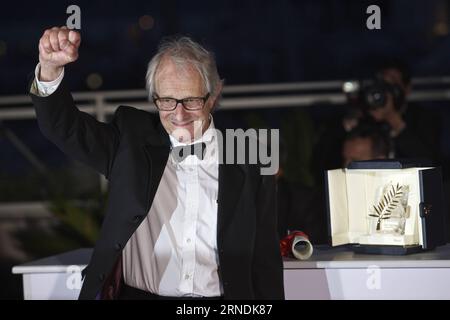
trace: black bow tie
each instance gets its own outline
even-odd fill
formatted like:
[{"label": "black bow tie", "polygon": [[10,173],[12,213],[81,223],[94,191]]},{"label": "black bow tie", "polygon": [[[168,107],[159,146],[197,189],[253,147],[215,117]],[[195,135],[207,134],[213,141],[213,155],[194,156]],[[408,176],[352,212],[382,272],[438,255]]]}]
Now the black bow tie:
[{"label": "black bow tie", "polygon": [[196,155],[198,159],[203,160],[204,154],[204,152],[206,148],[206,143],[204,142],[200,142],[202,143],[197,143],[189,145],[172,147],[172,150],[173,156],[177,162],[181,162],[182,161],[189,155]]}]

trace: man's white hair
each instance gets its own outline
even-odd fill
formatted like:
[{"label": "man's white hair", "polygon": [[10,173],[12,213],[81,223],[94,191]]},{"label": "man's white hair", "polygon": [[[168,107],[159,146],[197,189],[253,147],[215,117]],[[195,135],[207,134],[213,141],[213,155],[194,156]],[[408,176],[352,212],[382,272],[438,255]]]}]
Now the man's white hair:
[{"label": "man's white hair", "polygon": [[211,94],[211,96],[215,95],[220,88],[219,84],[222,82],[219,76],[213,52],[208,51],[199,44],[188,37],[183,36],[164,40],[160,43],[157,54],[151,59],[148,65],[146,77],[146,86],[149,92],[149,99],[152,100],[152,98],[155,93],[155,78],[157,70],[163,59],[170,58],[178,67],[183,68],[192,66],[198,71],[202,78],[205,86],[205,90]]}]

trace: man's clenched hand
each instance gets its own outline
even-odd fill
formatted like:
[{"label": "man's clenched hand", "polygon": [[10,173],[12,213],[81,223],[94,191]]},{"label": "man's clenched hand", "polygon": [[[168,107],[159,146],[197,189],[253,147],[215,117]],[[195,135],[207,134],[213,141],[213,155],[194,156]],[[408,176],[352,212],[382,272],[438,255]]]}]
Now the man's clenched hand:
[{"label": "man's clenched hand", "polygon": [[76,61],[78,58],[78,50],[81,40],[81,36],[77,31],[71,30],[64,26],[62,27],[55,27],[46,30],[40,39],[39,44],[39,51],[40,71],[39,80],[44,81],[54,81],[62,71],[63,67],[67,64]]}]

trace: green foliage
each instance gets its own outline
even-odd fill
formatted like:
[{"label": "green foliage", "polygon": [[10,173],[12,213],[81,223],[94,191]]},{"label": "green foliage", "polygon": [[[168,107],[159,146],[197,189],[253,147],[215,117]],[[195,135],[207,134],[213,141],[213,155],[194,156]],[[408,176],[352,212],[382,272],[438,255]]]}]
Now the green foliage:
[{"label": "green foliage", "polygon": [[53,217],[48,226],[36,225],[32,225],[25,229],[19,231],[16,235],[21,241],[23,250],[31,257],[42,257],[76,249],[83,247],[93,247],[99,233],[105,205],[106,201],[106,196],[101,194],[97,194],[90,200],[69,200],[61,198],[54,199],[50,202],[49,209]]},{"label": "green foliage", "polygon": [[106,195],[99,192],[99,175],[92,170],[76,162],[71,162],[66,166],[49,171],[44,174],[32,173],[17,177],[9,174],[0,175],[0,182],[3,178],[5,182],[0,190],[5,191],[7,201],[48,201],[48,210],[51,214],[51,218],[27,218],[26,227],[14,232],[24,251],[31,259],[46,256],[83,247],[92,247],[98,237],[106,201]]},{"label": "green foliage", "polygon": [[94,245],[100,230],[101,219],[105,201],[104,196],[99,195],[93,200],[80,203],[73,201],[62,199],[55,200],[51,203],[50,210],[61,223],[71,229],[72,233],[76,235],[78,239],[90,245]]}]

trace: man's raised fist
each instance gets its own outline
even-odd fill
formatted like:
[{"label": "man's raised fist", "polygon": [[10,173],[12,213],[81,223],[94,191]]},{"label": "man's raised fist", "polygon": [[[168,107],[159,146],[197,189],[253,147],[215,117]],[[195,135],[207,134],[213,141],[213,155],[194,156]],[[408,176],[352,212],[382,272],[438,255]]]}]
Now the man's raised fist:
[{"label": "man's raised fist", "polygon": [[76,61],[78,58],[78,50],[81,40],[81,36],[77,31],[71,30],[64,26],[62,27],[55,27],[46,30],[40,39],[39,44],[39,59],[41,68],[40,71],[39,80],[46,81],[51,81],[57,78],[66,64]]}]

